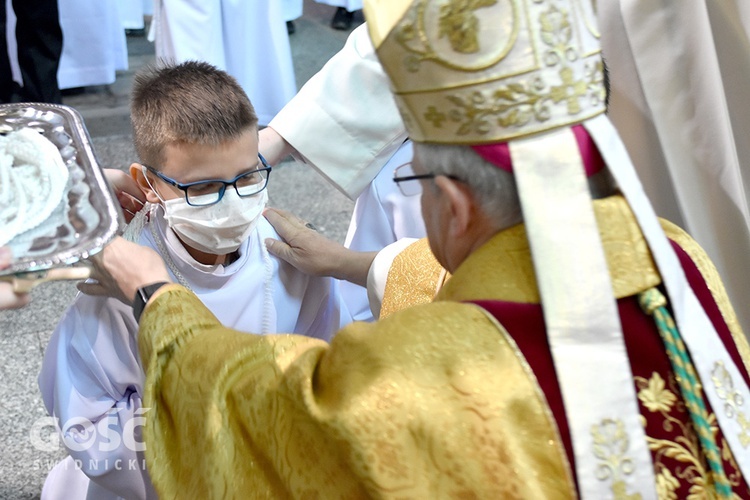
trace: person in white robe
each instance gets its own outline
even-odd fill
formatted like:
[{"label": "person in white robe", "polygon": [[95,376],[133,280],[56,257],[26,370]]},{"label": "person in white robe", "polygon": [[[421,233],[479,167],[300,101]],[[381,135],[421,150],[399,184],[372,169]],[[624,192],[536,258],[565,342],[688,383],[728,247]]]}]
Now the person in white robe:
[{"label": "person in white robe", "polygon": [[141,30],[145,28],[144,17],[144,6],[143,2],[131,0],[117,0],[118,6],[118,10],[122,27],[126,30]]},{"label": "person in white robe", "polygon": [[249,1],[243,0],[156,0],[153,23],[156,54],[157,58],[179,63],[189,60],[196,60],[208,62],[234,76],[255,105],[260,125],[267,125],[273,117],[295,94],[297,89],[287,29],[281,2],[270,0]]},{"label": "person in white robe", "polygon": [[282,10],[282,16],[285,21],[292,21],[302,16],[303,12],[303,0],[281,0]]},{"label": "person in white robe", "polygon": [[[143,462],[140,420],[147,410],[142,407],[143,373],[138,361],[136,339],[138,328],[132,309],[115,299],[79,294],[55,330],[46,351],[39,380],[42,397],[49,414],[58,420],[60,428],[69,436],[69,457],[59,463],[48,475],[41,498],[46,500],[86,498],[99,500],[120,498],[137,499],[156,498]],[[351,320],[333,280],[307,276],[266,251],[264,239],[280,237],[265,218],[261,218],[257,227],[240,248],[238,259],[227,266],[211,266],[200,264],[191,257],[160,215],[163,209],[159,206],[139,235],[139,243],[158,250],[170,265],[171,278],[190,287],[222,322],[239,330],[264,333],[286,331],[329,340],[332,334]],[[75,430],[90,430],[89,435]]]},{"label": "person in white robe", "polygon": [[153,6],[154,0],[118,0],[118,8],[122,24],[126,30],[141,30],[145,28],[145,16],[153,16]]},{"label": "person in white robe", "polygon": [[[269,162],[274,165],[290,152],[299,162],[314,168],[331,183],[356,203],[346,240],[346,246],[357,251],[376,251],[404,237],[422,238],[426,235],[419,207],[420,197],[404,197],[392,180],[394,168],[411,161],[411,144],[389,89],[389,85],[376,56],[364,24],[353,31],[342,50],[336,54],[302,87],[298,93],[274,118],[266,129],[260,131],[260,148]],[[354,319],[368,321],[373,319],[365,288],[349,283],[342,283],[342,293]],[[320,138],[336,137],[336,146],[332,148],[330,142]]]},{"label": "person in white robe", "polygon": [[59,20],[58,0],[39,0],[32,2],[21,0],[0,0],[0,103],[23,102],[62,103],[60,88],[57,83],[57,76],[63,43],[63,35]]},{"label": "person in white robe", "polygon": [[[418,239],[426,237],[426,231],[420,208],[421,195],[405,196],[393,180],[395,170],[403,165],[410,164],[413,156],[412,142],[408,139],[399,148],[361,194],[357,198],[345,241],[346,247],[359,252],[372,252],[379,251],[398,241]],[[372,293],[363,287],[347,281],[341,281],[341,292],[348,309],[356,321],[372,321],[378,317],[378,311],[372,311],[372,304],[379,304],[380,299],[373,300]]]},{"label": "person in white robe", "polygon": [[128,69],[128,59],[125,33],[122,27],[116,0],[59,0],[60,22],[63,33],[63,49],[58,72],[58,83],[61,89],[112,84],[116,79],[116,71]]},{"label": "person in white robe", "polygon": [[[630,154],[657,213],[685,228],[705,250],[717,267],[732,302],[740,305],[750,297],[750,147],[750,102],[745,95],[750,78],[750,3],[744,0],[679,2],[619,1],[598,3],[598,16],[604,56],[609,66],[612,94],[609,114]],[[739,307],[736,313],[745,332],[750,332],[750,309]]]},{"label": "person in white robe", "polygon": [[316,0],[316,2],[337,7],[337,9],[331,21],[331,25],[334,29],[347,30],[351,27],[353,18],[353,13],[363,8],[363,0]]},{"label": "person in white robe", "polygon": [[282,15],[287,27],[287,31],[289,35],[293,34],[296,30],[294,20],[302,16],[303,10],[303,0],[282,0]]},{"label": "person in white robe", "polygon": [[[60,23],[63,34],[63,47],[57,75],[59,89],[63,89],[112,84],[116,78],[116,71],[128,69],[127,48],[125,34],[122,28],[116,0],[58,0]],[[21,79],[16,50],[15,40],[9,40],[10,61],[14,79],[20,83]],[[15,26],[15,17],[9,10],[8,15],[9,26]]]}]

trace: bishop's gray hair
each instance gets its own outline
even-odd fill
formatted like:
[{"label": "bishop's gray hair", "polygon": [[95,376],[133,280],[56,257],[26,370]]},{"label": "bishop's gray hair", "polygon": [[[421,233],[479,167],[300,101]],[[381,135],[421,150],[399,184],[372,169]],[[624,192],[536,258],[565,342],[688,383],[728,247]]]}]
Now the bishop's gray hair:
[{"label": "bishop's gray hair", "polygon": [[511,173],[505,171],[488,162],[478,155],[470,146],[462,145],[448,145],[429,143],[415,143],[414,147],[422,165],[427,171],[440,175],[450,175],[459,179],[470,188],[483,212],[494,220],[498,229],[503,229],[522,222],[522,214],[514,177]]},{"label": "bishop's gray hair", "polygon": [[[433,174],[454,176],[470,187],[483,211],[495,221],[498,229],[504,229],[523,221],[522,212],[514,176],[480,157],[469,145],[449,145],[415,142],[414,147],[424,168]],[[617,192],[617,187],[609,171],[606,168],[588,178],[589,190],[593,199],[608,197]]]}]

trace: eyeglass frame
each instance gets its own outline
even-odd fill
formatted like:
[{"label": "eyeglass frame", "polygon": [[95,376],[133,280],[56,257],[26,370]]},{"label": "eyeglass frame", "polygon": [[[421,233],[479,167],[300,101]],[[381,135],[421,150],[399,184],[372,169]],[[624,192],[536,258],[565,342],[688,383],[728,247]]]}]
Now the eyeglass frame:
[{"label": "eyeglass frame", "polygon": [[411,166],[411,162],[405,163],[399,166],[394,169],[394,175],[392,180],[397,184],[401,193],[405,196],[416,196],[422,192],[410,194],[406,193],[400,183],[408,181],[426,179],[434,179],[435,177],[442,176],[449,178],[456,181],[463,182],[463,180],[454,175],[448,174],[438,174],[434,173],[418,174],[407,176],[397,177],[396,172],[400,169],[407,166]]},{"label": "eyeglass frame", "polygon": [[[251,170],[240,174],[230,181],[219,179],[209,179],[187,183],[180,183],[173,179],[163,174],[149,165],[143,164],[146,169],[154,174],[163,181],[179,189],[184,192],[186,202],[191,206],[201,207],[210,206],[220,202],[223,198],[225,194],[227,186],[233,186],[237,195],[243,198],[257,195],[267,188],[269,178],[273,167],[269,165],[263,155],[259,153],[257,153],[263,167],[258,169]],[[219,193],[218,199],[214,202],[202,205],[195,205],[191,203],[187,191],[190,187],[213,182],[222,184]],[[254,173],[263,171],[267,172],[263,187],[253,194],[247,195],[241,195],[236,185],[237,181],[246,176]]]}]

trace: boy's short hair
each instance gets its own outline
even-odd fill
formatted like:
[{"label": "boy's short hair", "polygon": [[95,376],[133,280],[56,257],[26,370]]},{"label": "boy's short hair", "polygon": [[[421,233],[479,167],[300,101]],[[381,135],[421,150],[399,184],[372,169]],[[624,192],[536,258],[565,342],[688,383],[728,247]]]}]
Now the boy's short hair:
[{"label": "boy's short hair", "polygon": [[177,143],[217,145],[238,137],[250,127],[257,126],[258,120],[253,106],[240,85],[232,76],[205,62],[189,61],[184,63],[149,66],[136,74],[131,99],[131,116],[134,144],[141,161],[157,169],[164,161],[164,149],[167,145]]}]

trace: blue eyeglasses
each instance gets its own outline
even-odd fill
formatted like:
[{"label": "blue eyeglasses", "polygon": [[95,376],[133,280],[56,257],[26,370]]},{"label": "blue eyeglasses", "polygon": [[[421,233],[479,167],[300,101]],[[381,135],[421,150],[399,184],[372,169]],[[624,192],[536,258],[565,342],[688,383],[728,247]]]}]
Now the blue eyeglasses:
[{"label": "blue eyeglasses", "polygon": [[261,154],[257,154],[263,167],[239,175],[231,180],[212,179],[188,183],[180,183],[164,175],[148,165],[144,165],[148,171],[152,173],[165,182],[183,191],[188,204],[192,206],[208,206],[219,202],[223,197],[228,186],[233,186],[239,197],[248,197],[258,194],[266,188],[272,168]]}]

